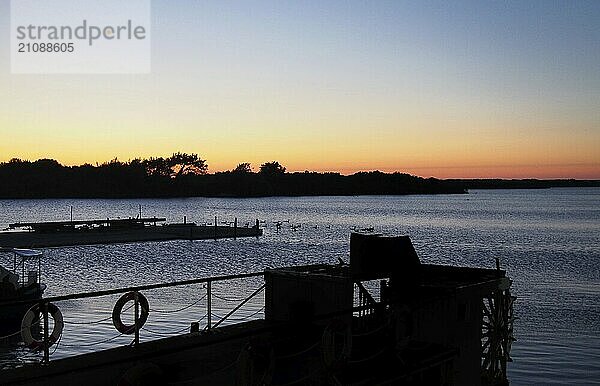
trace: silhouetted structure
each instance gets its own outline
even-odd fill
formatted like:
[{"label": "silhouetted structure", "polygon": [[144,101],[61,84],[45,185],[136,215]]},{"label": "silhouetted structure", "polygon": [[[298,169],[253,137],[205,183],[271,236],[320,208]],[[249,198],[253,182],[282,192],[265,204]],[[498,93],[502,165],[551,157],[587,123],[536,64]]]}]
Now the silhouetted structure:
[{"label": "silhouetted structure", "polygon": [[3,308],[0,313],[0,334],[5,335],[19,329],[23,316],[26,312],[37,300],[41,298],[47,286],[41,283],[41,264],[42,252],[37,250],[4,248],[0,248],[0,303],[15,301],[26,301],[26,302],[15,306]]},{"label": "silhouetted structure", "polygon": [[[164,384],[308,385],[385,384],[412,385],[507,385],[506,368],[512,341],[513,303],[515,298],[510,294],[511,281],[502,270],[421,264],[409,237],[388,237],[352,234],[350,264],[321,264],[269,269],[262,273],[249,273],[78,294],[41,299],[47,303],[126,293],[115,304],[113,323],[119,332],[122,326],[135,338],[131,345],[52,361],[46,347],[45,365],[2,371],[2,383],[32,385],[85,383],[89,386],[104,384]],[[190,333],[142,343],[139,338],[151,307],[141,291],[199,283],[206,283],[206,315],[190,326]],[[264,276],[264,282],[217,322],[212,322],[212,282]],[[223,321],[264,290],[265,319],[222,325]],[[140,299],[141,315],[131,326],[124,326],[120,319],[123,303],[122,299]],[[193,298],[202,295],[196,292],[187,294]],[[199,322],[205,325],[201,333]]]},{"label": "silhouetted structure", "polygon": [[0,232],[0,245],[13,248],[32,247],[40,248],[65,246],[155,241],[215,239],[245,237],[257,237],[263,234],[258,221],[251,228],[248,223],[243,227],[238,227],[236,218],[232,226],[215,224],[207,225],[199,225],[188,222],[156,225],[167,220],[163,218],[151,217],[153,218],[133,218],[117,219],[57,221],[8,224],[10,231]]}]

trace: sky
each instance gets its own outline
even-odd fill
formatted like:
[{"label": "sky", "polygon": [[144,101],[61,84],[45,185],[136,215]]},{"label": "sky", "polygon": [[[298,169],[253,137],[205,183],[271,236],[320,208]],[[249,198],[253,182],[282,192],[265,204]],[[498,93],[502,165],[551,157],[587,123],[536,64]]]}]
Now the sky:
[{"label": "sky", "polygon": [[28,75],[10,74],[10,2],[0,0],[0,160],[51,158],[68,165],[168,155],[178,151],[198,154],[208,162],[210,172],[232,169],[240,162],[250,162],[256,170],[261,163],[276,159],[290,171],[336,171],[348,174],[364,170],[399,171],[427,177],[452,178],[600,178],[600,1],[356,1],[245,1],[153,0],[152,5],[152,69],[150,74],[108,75]]}]

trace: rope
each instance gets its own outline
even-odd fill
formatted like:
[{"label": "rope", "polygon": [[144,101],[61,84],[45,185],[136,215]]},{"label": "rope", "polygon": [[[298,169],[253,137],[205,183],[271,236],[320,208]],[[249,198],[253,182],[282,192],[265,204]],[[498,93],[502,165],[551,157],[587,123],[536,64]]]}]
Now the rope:
[{"label": "rope", "polygon": [[196,320],[196,322],[199,322],[206,318],[208,316],[206,313],[205,315],[200,318],[201,319]]},{"label": "rope", "polygon": [[57,350],[60,343],[62,339],[63,334],[61,331],[61,333],[58,340],[55,345],[54,349],[50,354],[49,352],[49,356],[52,356]]},{"label": "rope", "polygon": [[[13,336],[15,336],[22,333],[26,328],[22,328],[22,329],[14,333],[4,336],[0,337],[0,341],[1,340],[7,339]],[[32,324],[31,324],[30,328],[40,323],[41,319],[41,317],[38,321]]]},{"label": "rope", "polygon": [[253,313],[247,316],[239,318],[231,319],[233,321],[237,321],[237,322],[246,320],[251,318],[255,316],[261,312],[264,311],[265,307],[266,306],[264,306],[260,308],[260,309]]},{"label": "rope", "polygon": [[223,319],[223,316],[221,316],[212,312],[211,311],[211,316],[216,318],[220,320],[221,319]]},{"label": "rope", "polygon": [[[175,310],[164,310],[150,309],[151,312],[162,313],[175,313],[183,311],[192,307],[197,304],[205,298],[207,297],[205,295],[199,299],[195,302],[191,304]],[[105,318],[96,321],[88,322],[71,322],[64,320],[65,324],[81,325],[85,325],[98,324],[110,320],[112,317],[112,315]],[[131,304],[121,312],[127,311],[132,308],[135,304]]]},{"label": "rope", "polygon": [[106,321],[112,318],[112,315],[108,317],[100,320],[88,322],[73,322],[65,320],[64,321],[65,324],[78,325],[85,325],[98,324]]},{"label": "rope", "polygon": [[206,298],[207,295],[204,295],[196,301],[191,304],[178,309],[172,310],[164,310],[150,309],[151,312],[162,313],[175,313],[183,311],[197,304],[201,301]]},{"label": "rope", "polygon": [[150,333],[153,334],[161,336],[170,336],[175,334],[179,334],[184,331],[186,331],[189,327],[187,326],[182,329],[176,331],[170,332],[159,332],[151,330],[145,327],[142,327],[141,329]]},{"label": "rope", "polygon": [[[141,329],[151,333],[152,334],[163,336],[169,336],[173,334],[178,334],[188,329],[189,328],[187,325],[186,327],[180,330],[173,332],[171,332],[167,333],[154,331],[149,329],[145,327],[141,327]],[[199,319],[194,321],[199,323],[207,317],[207,314],[206,314]]]},{"label": "rope", "polygon": [[216,298],[224,301],[233,302],[240,302],[244,300],[246,298],[230,298],[222,297],[213,293],[213,294],[210,295]]},{"label": "rope", "polygon": [[[237,305],[223,317],[219,317],[218,315],[214,315],[220,320],[213,326],[216,327],[222,323],[228,318],[231,316],[249,302],[252,298],[265,289],[266,284],[262,284],[260,287],[242,301]],[[210,324],[206,327],[210,328]]]},{"label": "rope", "polygon": [[[87,325],[98,324],[106,321],[111,319],[112,317],[112,315],[110,316],[100,320],[88,322],[71,322],[64,320],[62,321],[66,324],[79,325]],[[127,308],[125,308],[122,312],[128,311],[130,309],[134,306],[134,304],[130,304]]]},{"label": "rope", "polygon": [[14,333],[4,336],[0,337],[0,341],[1,340],[7,339],[13,336],[15,336],[21,333],[24,329],[24,328]]},{"label": "rope", "polygon": [[[263,311],[265,307],[264,306],[259,310],[250,315],[244,317],[238,318],[229,318],[226,320],[235,321],[240,321],[248,319]],[[224,316],[219,315],[215,313],[211,312],[211,315],[216,318],[220,320],[224,318]]]},{"label": "rope", "polygon": [[100,344],[106,343],[111,341],[123,335],[122,333],[102,341],[96,342],[89,344],[76,344],[72,345],[66,344],[63,343],[63,346],[68,347],[91,347]]}]

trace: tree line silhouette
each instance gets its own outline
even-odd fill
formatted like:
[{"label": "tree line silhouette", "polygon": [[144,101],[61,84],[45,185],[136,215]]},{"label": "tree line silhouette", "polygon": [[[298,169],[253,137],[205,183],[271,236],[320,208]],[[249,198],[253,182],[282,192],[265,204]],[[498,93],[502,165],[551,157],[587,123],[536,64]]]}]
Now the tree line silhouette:
[{"label": "tree line silhouette", "polygon": [[0,164],[0,198],[81,198],[192,197],[196,196],[213,197],[309,196],[316,195],[386,195],[456,193],[465,193],[470,189],[498,189],[600,186],[599,180],[482,179],[449,179],[423,178],[403,173],[361,172],[346,176],[339,173],[297,172],[290,173],[277,161],[263,163],[255,173],[250,163],[240,163],[233,170],[208,174],[208,163],[197,155],[178,152],[169,157],[151,157],[147,159],[138,158],[124,163],[116,159],[97,165],[85,164],[77,166],[65,166],[53,159],[41,159],[34,161],[15,159]]},{"label": "tree line silhouette", "polygon": [[386,195],[452,193],[466,193],[466,188],[463,183],[455,181],[451,182],[432,178],[427,179],[402,173],[361,172],[346,176],[339,173],[298,172],[290,173],[277,161],[263,163],[257,172],[253,171],[250,163],[241,163],[231,171],[208,173],[208,164],[196,154],[178,153],[166,158],[154,157],[123,162],[116,159],[97,165],[85,164],[77,166],[65,166],[53,159],[41,159],[34,161],[15,159],[0,164],[0,198],[114,198],[153,197],[192,197],[196,196],[215,197],[307,196],[314,195]]}]

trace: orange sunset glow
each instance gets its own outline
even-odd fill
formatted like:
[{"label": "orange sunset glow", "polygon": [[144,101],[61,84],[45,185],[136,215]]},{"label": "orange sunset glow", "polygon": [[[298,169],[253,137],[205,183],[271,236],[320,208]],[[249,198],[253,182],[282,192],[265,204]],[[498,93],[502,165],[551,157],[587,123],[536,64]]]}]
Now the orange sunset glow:
[{"label": "orange sunset glow", "polygon": [[[453,12],[429,12],[414,4],[389,4],[367,11],[362,4],[344,8],[333,3],[299,8],[249,4],[225,11],[210,3],[201,11],[187,2],[177,5],[158,1],[152,9],[155,21],[152,31],[152,70],[150,74],[110,75],[11,75],[6,57],[0,59],[0,160],[52,158],[66,165],[103,163],[115,158],[126,161],[138,157],[165,156],[177,151],[198,153],[209,164],[209,172],[229,170],[241,162],[251,162],[255,170],[261,163],[276,159],[290,171],[333,171],[345,174],[368,170],[395,171],[442,178],[600,178],[600,67],[598,27],[556,13],[552,28],[534,12],[501,9],[477,9],[477,18],[456,14],[457,21],[448,17]],[[0,32],[8,35],[8,3],[0,4]],[[511,18],[512,11],[519,13],[520,19]]]}]

